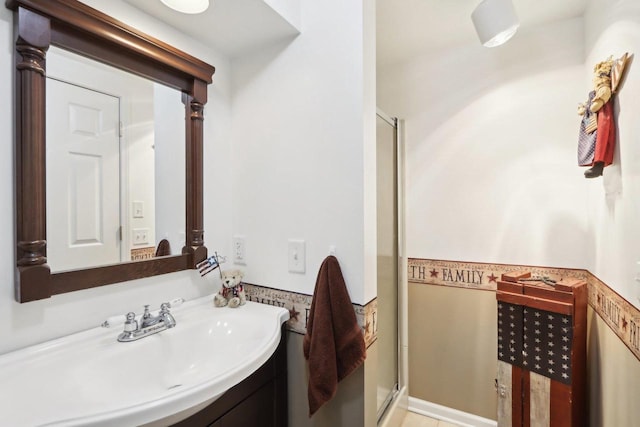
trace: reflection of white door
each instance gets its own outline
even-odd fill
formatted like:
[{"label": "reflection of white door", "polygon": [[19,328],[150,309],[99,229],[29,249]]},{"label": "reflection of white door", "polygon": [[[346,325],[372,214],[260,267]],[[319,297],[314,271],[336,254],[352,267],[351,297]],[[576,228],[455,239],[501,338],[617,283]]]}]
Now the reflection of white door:
[{"label": "reflection of white door", "polygon": [[47,82],[47,174],[47,251],[48,263],[53,271],[61,271],[120,262],[120,197],[119,98],[49,78]]}]

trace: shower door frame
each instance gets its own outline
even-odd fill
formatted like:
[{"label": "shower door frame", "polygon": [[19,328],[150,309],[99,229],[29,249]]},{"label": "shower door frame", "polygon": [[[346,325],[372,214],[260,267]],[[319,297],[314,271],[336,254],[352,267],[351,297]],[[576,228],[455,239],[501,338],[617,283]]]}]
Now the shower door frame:
[{"label": "shower door frame", "polygon": [[[395,173],[396,189],[396,198],[395,202],[397,235],[396,245],[397,267],[396,287],[397,295],[397,349],[397,359],[396,374],[397,382],[377,412],[377,424],[381,425],[389,419],[395,402],[403,398],[408,399],[408,374],[407,321],[407,287],[406,276],[407,262],[405,252],[405,228],[404,211],[405,192],[404,161],[405,157],[404,146],[404,122],[387,114],[378,108],[375,117],[379,117],[392,127],[395,133],[396,157],[396,169]],[[402,402],[400,406],[406,408],[407,404]]]}]

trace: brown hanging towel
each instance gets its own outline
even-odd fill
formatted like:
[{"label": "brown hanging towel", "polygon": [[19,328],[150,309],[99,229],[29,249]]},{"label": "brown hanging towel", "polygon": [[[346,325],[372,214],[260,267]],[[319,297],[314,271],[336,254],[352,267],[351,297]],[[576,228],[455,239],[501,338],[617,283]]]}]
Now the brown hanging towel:
[{"label": "brown hanging towel", "polygon": [[170,242],[166,239],[162,239],[159,243],[156,250],[155,257],[158,257],[171,255]]},{"label": "brown hanging towel", "polygon": [[358,324],[337,258],[330,256],[323,261],[318,274],[307,324],[307,330],[303,344],[304,356],[308,360],[309,376],[308,390],[309,412],[310,417],[325,403],[335,395],[338,383],[362,364],[366,356],[366,349],[362,331]]}]

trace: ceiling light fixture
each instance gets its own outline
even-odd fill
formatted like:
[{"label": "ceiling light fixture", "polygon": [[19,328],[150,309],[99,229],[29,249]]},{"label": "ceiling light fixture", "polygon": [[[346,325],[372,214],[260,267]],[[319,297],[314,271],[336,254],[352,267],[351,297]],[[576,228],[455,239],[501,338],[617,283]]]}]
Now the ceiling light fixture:
[{"label": "ceiling light fixture", "polygon": [[182,13],[189,14],[196,14],[204,12],[209,6],[209,0],[161,0],[161,2],[170,8]]},{"label": "ceiling light fixture", "polygon": [[510,39],[515,33],[519,26],[519,21],[511,0],[484,0],[476,7],[471,16],[472,20],[481,43],[486,47],[493,47],[501,45]]}]

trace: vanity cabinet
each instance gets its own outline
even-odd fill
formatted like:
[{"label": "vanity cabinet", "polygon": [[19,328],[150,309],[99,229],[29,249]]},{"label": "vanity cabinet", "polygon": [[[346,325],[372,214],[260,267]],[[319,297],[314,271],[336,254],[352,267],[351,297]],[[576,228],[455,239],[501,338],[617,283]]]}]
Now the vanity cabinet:
[{"label": "vanity cabinet", "polygon": [[229,390],[222,396],[207,407],[172,426],[175,427],[287,427],[287,373],[286,332],[283,326],[279,346],[268,361],[249,377]]}]

